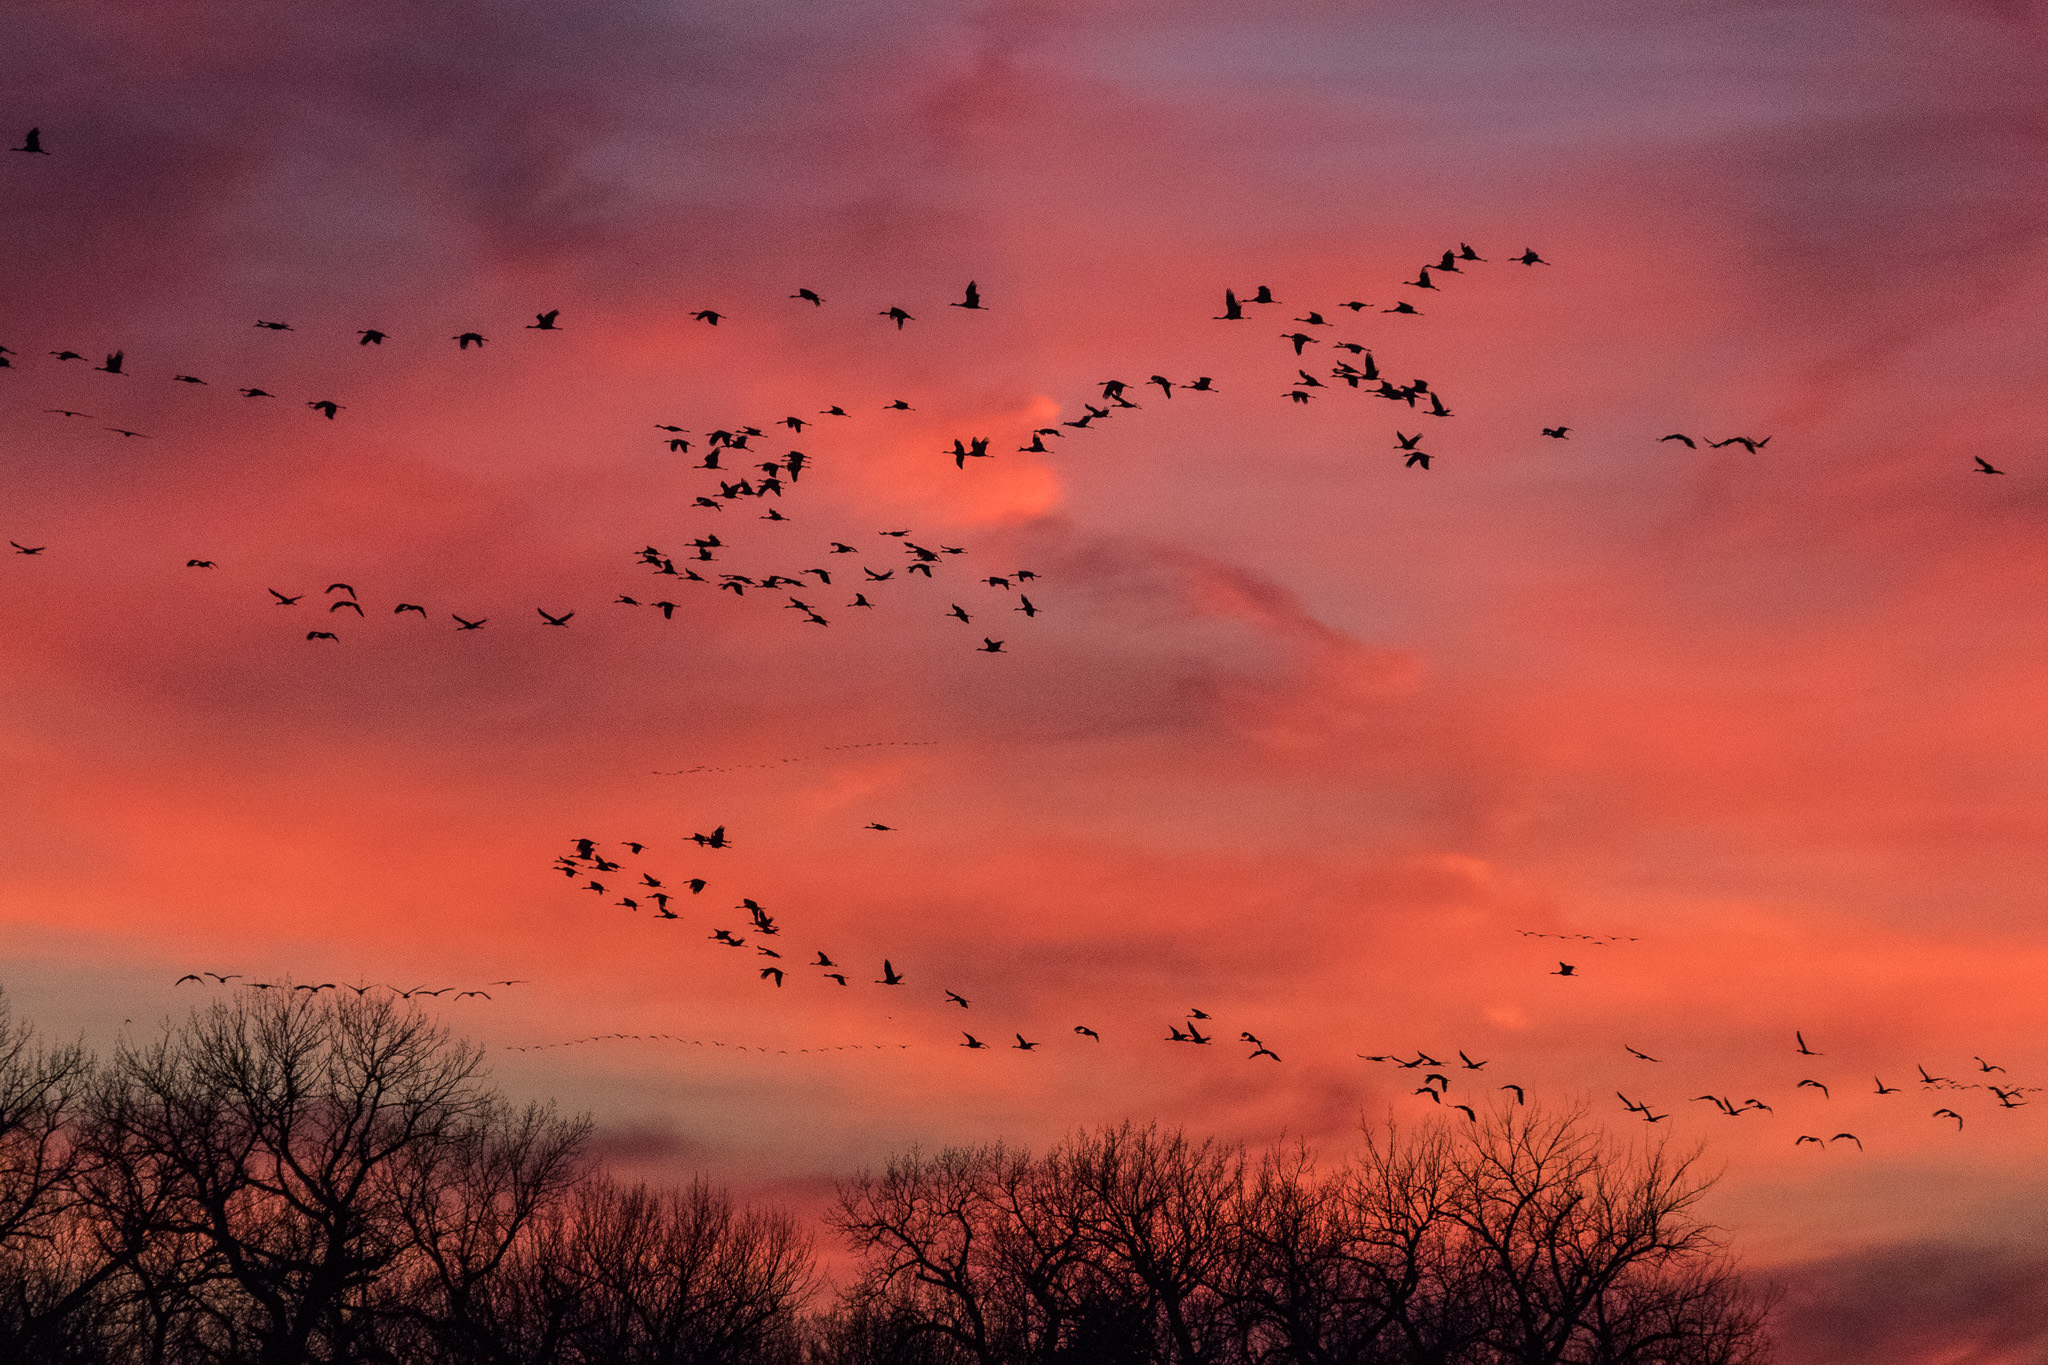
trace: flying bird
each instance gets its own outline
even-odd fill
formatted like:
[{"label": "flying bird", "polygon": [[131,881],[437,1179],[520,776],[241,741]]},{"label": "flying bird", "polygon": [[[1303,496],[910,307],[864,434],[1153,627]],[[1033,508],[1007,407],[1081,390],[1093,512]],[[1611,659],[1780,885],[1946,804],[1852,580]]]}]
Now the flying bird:
[{"label": "flying bird", "polygon": [[51,155],[41,144],[39,127],[32,127],[26,132],[23,145],[10,150],[25,153]]},{"label": "flying bird", "polygon": [[969,281],[966,286],[963,300],[949,305],[974,310],[983,310],[977,285],[974,281]]},{"label": "flying bird", "polygon": [[536,314],[536,323],[526,325],[528,330],[559,330],[556,323],[560,309],[555,309]]}]

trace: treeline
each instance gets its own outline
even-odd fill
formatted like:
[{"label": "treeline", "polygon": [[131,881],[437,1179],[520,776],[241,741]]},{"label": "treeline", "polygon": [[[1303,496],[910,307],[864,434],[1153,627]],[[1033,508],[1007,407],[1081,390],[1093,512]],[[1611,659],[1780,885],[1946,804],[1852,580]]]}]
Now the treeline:
[{"label": "treeline", "polygon": [[441,1365],[1293,1365],[1387,1362],[1447,1365],[1743,1365],[1768,1359],[1762,1309],[1695,1210],[1707,1184],[1691,1161],[1661,1147],[1625,1148],[1580,1116],[1511,1108],[1482,1121],[1369,1134],[1348,1160],[1325,1166],[1303,1147],[1249,1150],[1131,1124],[1082,1133],[1036,1156],[1004,1145],[911,1154],[844,1183],[828,1226],[854,1253],[844,1286],[822,1285],[811,1235],[784,1214],[743,1209],[708,1184],[658,1190],[613,1179],[587,1157],[588,1124],[543,1105],[514,1106],[486,1082],[480,1051],[397,1001],[247,993],[208,1005],[148,1044],[125,1044],[106,1059],[42,1040],[0,1006],[0,1361],[60,1365],[285,1365],[353,1361]]}]

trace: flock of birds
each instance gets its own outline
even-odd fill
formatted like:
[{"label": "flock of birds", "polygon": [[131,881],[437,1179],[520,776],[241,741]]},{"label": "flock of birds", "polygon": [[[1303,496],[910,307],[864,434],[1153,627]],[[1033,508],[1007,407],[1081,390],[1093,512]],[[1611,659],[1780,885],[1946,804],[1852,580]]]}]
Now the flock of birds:
[{"label": "flock of birds", "polygon": [[[1392,1054],[1357,1054],[1364,1060],[1410,1071],[1425,1070],[1421,1085],[1411,1092],[1435,1105],[1461,1112],[1476,1123],[1478,1115],[1471,1105],[1449,1101],[1453,1074],[1482,1072],[1491,1059],[1475,1059],[1461,1049],[1456,1051],[1457,1064],[1449,1064],[1419,1049],[1412,1059]],[[1930,1073],[1924,1065],[1916,1067],[1916,1077],[1908,1082],[1924,1094],[1973,1090],[1987,1092],[2003,1110],[2018,1109],[2027,1105],[2026,1095],[2038,1092],[2042,1087],[1990,1081],[1992,1075],[2004,1076],[2007,1069],[1978,1056],[1972,1058],[1981,1081],[1962,1081]],[[1777,1114],[1774,1105],[1754,1096],[1737,1101],[1732,1094],[1710,1092],[1686,1098],[1686,1103],[1706,1103],[1724,1117],[1739,1118],[1749,1114]],[[1623,1091],[1615,1092],[1623,1111],[1653,1125],[1670,1119],[1673,1111],[1658,1112],[1652,1103],[1633,1099]],[[1824,1149],[1831,1143],[1845,1141],[1864,1151],[1862,1139],[1854,1132],[1840,1131],[1828,1136],[1801,1132],[1792,1139],[1793,1147],[1814,1144]],[[1791,1087],[1795,1096],[1807,1091],[1816,1092],[1823,1103],[1833,1099],[1830,1083],[1806,1076]],[[1664,1066],[1666,1060],[1624,1043],[1620,1048],[1633,1062]],[[1966,1125],[1962,1114],[1947,1105],[1934,1109],[1929,1118],[1953,1122],[1959,1133]],[[1809,1047],[1802,1030],[1794,1030],[1794,1056],[1818,1059],[1826,1054]],[[1874,1094],[1881,1097],[1905,1093],[1903,1086],[1887,1085],[1881,1077],[1873,1076]],[[1512,1094],[1515,1105],[1526,1104],[1526,1087],[1516,1083],[1503,1083],[1494,1088]]]},{"label": "flock of birds", "polygon": [[[239,981],[242,989],[261,991],[275,990],[316,995],[322,991],[352,991],[359,999],[375,991],[382,991],[397,999],[437,999],[448,995],[455,1001],[472,998],[494,999],[484,988],[464,988],[457,986],[420,986],[405,988],[382,983],[296,983],[289,980],[273,981],[253,981],[238,973],[221,973],[205,970],[183,975],[173,982],[173,988],[190,983],[226,986]],[[528,979],[506,979],[484,983],[489,986],[503,988],[531,984]]]},{"label": "flock of birds", "polygon": [[[671,549],[648,544],[629,554],[641,584],[619,592],[611,604],[673,621],[685,592],[771,605],[800,626],[824,626],[876,608],[918,578],[932,586],[965,578],[942,614],[980,637],[976,652],[1005,654],[1011,632],[1041,615],[1039,574],[1027,568],[961,573],[969,549],[907,528],[881,528],[792,547],[781,532],[731,529],[743,509],[754,523],[790,524],[803,476],[818,459],[793,445],[807,429],[859,420],[834,402],[807,412],[693,428],[663,418],[651,422],[656,450],[697,460],[688,471],[705,477],[687,495],[692,522]],[[1282,357],[1294,374],[1277,397],[1301,406],[1342,390],[1397,405],[1393,452],[1405,467],[1429,471],[1436,456],[1423,448],[1428,429],[1400,431],[1401,417],[1448,419],[1458,414],[1435,383],[1420,377],[1396,382],[1364,341],[1335,339],[1339,315],[1421,316],[1419,305],[1488,260],[1462,241],[1421,266],[1388,307],[1356,299],[1287,316]],[[823,948],[785,952],[782,926],[765,905],[743,895],[724,926],[708,922],[704,943],[739,954],[759,981],[779,991],[793,972],[833,988],[921,989],[940,1008],[974,1009],[962,991],[916,983],[885,956],[876,975],[844,965]],[[679,925],[678,904],[712,885],[704,876],[657,875],[641,841],[605,843],[584,836],[556,858],[553,870],[616,907]],[[1147,402],[1220,392],[1212,375],[1177,380],[1156,372],[1143,380],[1103,379],[1075,416],[1024,432],[1017,453],[1049,454],[1059,442],[1085,437]],[[367,605],[351,582],[336,578],[321,591],[263,585],[269,606],[324,618],[304,633],[307,641],[341,643],[340,622],[441,614],[395,596]],[[262,991],[386,993],[401,999],[493,1000],[490,991],[528,984],[512,978],[472,987],[248,980],[238,974],[206,971],[176,981]],[[1453,1095],[1453,1077],[1477,1075],[1490,1064],[1457,1049],[1455,1066],[1419,1049],[1413,1057],[1357,1054],[1371,1062],[1423,1073],[1413,1095],[1477,1121],[1477,1110]],[[1979,1081],[1958,1081],[1920,1069],[1912,1084],[1927,1094],[1981,1090],[2009,1111],[2038,1088],[2003,1081],[2004,1069],[1977,1057]],[[136,379],[126,348],[106,351],[98,365],[83,351],[60,346],[45,352],[55,366],[82,365],[114,382]],[[1229,1031],[1194,1007],[1167,1025],[1163,1043],[1210,1047]],[[1227,288],[1217,323],[1249,323],[1284,305],[1266,285],[1243,297]],[[960,471],[1000,455],[995,436],[959,435],[932,454]],[[772,1050],[662,1034],[612,1033],[516,1048],[523,1052],[622,1040],[654,1040],[763,1052]],[[1773,437],[1741,434],[1710,439],[1673,431],[1656,442],[1760,453]],[[1731,1119],[1777,1112],[1769,1102],[1710,1092],[1687,1098]],[[993,1041],[961,1028],[961,1049],[1035,1052],[1052,1040],[1009,1030],[1014,1042]],[[528,626],[569,630],[587,606],[532,603]],[[1281,1063],[1281,1055],[1248,1028],[1236,1033],[1248,1061]],[[336,422],[353,404],[324,394],[300,400],[317,419]],[[730,565],[729,553],[765,534],[777,539],[744,573]],[[471,607],[446,613],[455,632],[479,631],[498,618]],[[1636,938],[1521,930],[1522,936],[1604,946]],[[688,837],[699,853],[714,853],[733,846],[723,825]],[[1864,1144],[1856,1132],[1798,1133],[1793,1145]],[[464,328],[448,336],[458,353],[498,344],[482,331]],[[1654,1125],[1672,1115],[1617,1091],[1626,1112]],[[886,330],[901,332],[919,317],[896,303],[877,312]],[[354,330],[356,348],[383,348],[397,334],[374,325]],[[538,310],[523,331],[561,333],[562,308]],[[975,314],[991,311],[975,281],[948,307]],[[1062,1041],[1082,1048],[1102,1045],[1099,1030],[1079,1022]],[[277,395],[256,382],[229,386],[245,401],[277,401]],[[208,378],[166,366],[162,381],[211,389]],[[188,570],[219,571],[227,558],[208,551],[185,559]],[[784,302],[821,310],[828,300],[806,285]],[[70,406],[44,409],[62,423],[105,420]],[[48,156],[39,129],[31,129],[15,152]],[[1808,1077],[1793,1088],[1831,1100],[1831,1082]],[[910,1047],[877,1043],[794,1049],[799,1053]],[[279,336],[298,330],[289,322],[259,317],[253,327]],[[733,315],[705,307],[689,317],[715,329]],[[1568,441],[1576,428],[1562,423],[1538,428],[1541,439]],[[1551,264],[1531,247],[1507,260],[1529,268]],[[1335,359],[1320,373],[1305,367],[1310,346]],[[43,556],[50,545],[9,541],[18,556]],[[1945,1104],[1930,1116],[1963,1128],[1964,1114]],[[757,765],[681,768],[666,775],[726,772]],[[0,344],[0,369],[20,369],[18,352]],[[1493,1088],[1525,1103],[1525,1086],[1510,1081]],[[877,407],[882,414],[916,411],[899,397]],[[107,422],[123,442],[153,434]],[[1578,978],[1578,964],[1560,961],[1552,976]],[[1661,1065],[1663,1060],[1627,1046],[1636,1064]],[[1903,1093],[1874,1076],[1879,1097]],[[1795,1032],[1800,1056],[1821,1057]],[[1979,457],[1977,473],[2004,474]],[[875,821],[865,828],[886,835],[892,827]]]},{"label": "flock of birds", "polygon": [[[639,841],[608,843],[582,836],[555,860],[553,870],[598,897],[618,896],[608,904],[636,913],[648,910],[655,921],[683,922],[673,905],[685,894],[698,897],[712,885],[709,877],[660,875],[642,861],[649,845]],[[743,895],[730,909],[746,916],[720,928],[712,916],[705,942],[737,951],[753,950],[750,966],[760,980],[781,989],[790,973],[801,970],[837,989],[866,984],[887,988],[912,987],[911,977],[884,956],[878,977],[849,979],[849,968],[820,947],[785,952],[782,923],[755,898]],[[1356,1054],[1368,1062],[1424,1073],[1413,1095],[1477,1122],[1474,1106],[1452,1098],[1452,1074],[1483,1072],[1490,1063],[1457,1048],[1455,1065],[1419,1049],[1412,1058],[1391,1054]],[[1982,1091],[2004,1110],[2020,1109],[2040,1087],[1992,1080],[2006,1069],[1981,1057],[1972,1058],[1981,1080],[1961,1081],[1916,1067],[1916,1077],[1906,1083],[1926,1093]],[[1221,1033],[1206,1010],[1191,1007],[1183,1018],[1169,1023],[1163,1041],[1194,1046],[1214,1045]],[[1712,1092],[1688,1098],[1689,1103],[1707,1103],[1725,1117],[1777,1113],[1774,1105],[1754,1096],[1741,1100]],[[1033,1052],[1050,1040],[1012,1032],[1013,1043],[993,1042],[963,1028],[960,1048]],[[1521,929],[1516,934],[1526,938],[1576,941],[1595,946],[1639,942],[1635,935],[1567,933]],[[1247,1061],[1283,1061],[1281,1055],[1248,1028],[1239,1032],[1237,1042],[1249,1046]],[[941,985],[920,987],[935,1004],[969,1010],[974,1002],[960,991]],[[1672,1114],[1616,1092],[1624,1111],[1654,1125]],[[1842,1130],[1830,1135],[1798,1133],[1793,1146],[1848,1142],[1863,1150],[1860,1135]],[[733,843],[722,825],[688,837],[699,850],[723,850]],[[1827,1102],[1840,1083],[1805,1076],[1792,1087],[1795,1096],[1811,1091]],[[612,1039],[680,1039],[667,1035],[609,1034],[521,1050],[577,1045]],[[1634,1062],[1662,1066],[1668,1060],[1623,1043],[1621,1050]],[[1074,1024],[1073,1039],[1100,1045],[1103,1034],[1087,1024]],[[1948,1104],[1929,1115],[1964,1128],[1964,1116]],[[1512,1094],[1514,1105],[1526,1103],[1526,1086],[1510,1082],[1494,1088]],[[1796,1055],[1807,1058],[1823,1057],[1795,1030]],[[1904,1089],[1873,1076],[1876,1096],[1900,1095]],[[1561,963],[1551,975],[1577,977],[1577,964]],[[870,822],[867,830],[890,833],[891,826]]]}]

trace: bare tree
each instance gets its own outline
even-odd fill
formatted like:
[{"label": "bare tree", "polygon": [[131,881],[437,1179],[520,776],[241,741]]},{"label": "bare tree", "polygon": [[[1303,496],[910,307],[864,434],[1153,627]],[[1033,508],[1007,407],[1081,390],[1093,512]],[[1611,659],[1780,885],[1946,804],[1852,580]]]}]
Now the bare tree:
[{"label": "bare tree", "polygon": [[[262,1365],[393,1358],[394,1323],[413,1316],[395,1295],[424,1239],[442,1257],[466,1232],[434,1219],[420,1183],[448,1170],[457,1153],[478,1153],[479,1136],[502,1117],[502,1104],[482,1081],[480,1054],[417,1012],[374,997],[320,1001],[313,993],[285,992],[213,1003],[155,1044],[118,1052],[94,1098],[89,1129],[97,1158],[110,1173],[97,1187],[109,1225],[143,1229],[154,1246],[173,1249],[152,1294],[187,1323],[183,1352]],[[533,1142],[553,1153],[541,1165],[558,1162],[574,1135],[559,1133]],[[505,1205],[494,1203],[488,1235],[469,1227],[472,1238],[504,1235]],[[535,1117],[530,1126],[543,1131],[554,1121]]]},{"label": "bare tree", "polygon": [[608,1365],[727,1365],[794,1360],[800,1351],[801,1311],[814,1286],[811,1242],[786,1215],[738,1209],[726,1195],[701,1181],[674,1192],[622,1186],[596,1173],[579,1180],[568,1198],[549,1208],[493,1275],[488,1300],[492,1358],[528,1362],[604,1362]]},{"label": "bare tree", "polygon": [[862,1258],[862,1273],[819,1341],[838,1343],[846,1362],[885,1358],[890,1340],[930,1361],[1001,1365],[1073,1360],[1221,1365],[1752,1365],[1767,1358],[1762,1315],[1696,1207],[1708,1188],[1694,1155],[1619,1143],[1578,1112],[1551,1115],[1504,1110],[1476,1124],[1369,1133],[1355,1158],[1326,1171],[1303,1145],[1273,1150],[1250,1168],[1242,1149],[1130,1124],[1077,1135],[1036,1160],[1006,1147],[914,1154],[844,1185],[833,1222]]},{"label": "bare tree", "polygon": [[1745,1296],[1714,1228],[1696,1214],[1713,1181],[1701,1170],[1699,1149],[1676,1153],[1664,1139],[1625,1145],[1577,1109],[1557,1113],[1516,1107],[1497,1109],[1469,1129],[1454,1158],[1442,1216],[1455,1228],[1489,1295],[1481,1340],[1493,1359],[1524,1365],[1557,1365],[1581,1361],[1718,1361],[1730,1365],[1762,1358],[1766,1352],[1761,1308]]},{"label": "bare tree", "polygon": [[563,1121],[550,1106],[532,1104],[516,1111],[493,1096],[474,1116],[413,1146],[402,1158],[398,1212],[405,1223],[412,1250],[401,1304],[419,1342],[431,1342],[455,1359],[510,1362],[522,1358],[515,1342],[503,1333],[512,1272],[519,1255],[581,1179],[587,1178],[578,1160],[590,1126],[587,1120]]},{"label": "bare tree", "polygon": [[1176,1365],[1204,1365],[1221,1357],[1230,1330],[1225,1309],[1232,1269],[1240,1255],[1238,1211],[1246,1174],[1243,1149],[1208,1139],[1196,1143],[1179,1132],[1128,1123],[1077,1135],[1047,1156],[1051,1181],[1079,1197],[1080,1228],[1101,1296],[1120,1295],[1150,1327],[1153,1354]]},{"label": "bare tree", "polygon": [[79,1182],[88,1162],[76,1139],[77,1108],[93,1077],[93,1060],[80,1044],[48,1045],[28,1025],[16,1020],[4,995],[0,995],[0,1359],[87,1358],[91,1353],[79,1338],[85,1316],[100,1309],[103,1287],[122,1269],[122,1249],[105,1246],[78,1218]]}]

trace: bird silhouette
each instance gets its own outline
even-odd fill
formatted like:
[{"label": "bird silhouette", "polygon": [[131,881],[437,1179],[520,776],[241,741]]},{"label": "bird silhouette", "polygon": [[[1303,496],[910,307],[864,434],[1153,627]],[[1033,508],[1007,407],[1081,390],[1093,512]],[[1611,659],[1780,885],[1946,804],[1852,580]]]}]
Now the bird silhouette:
[{"label": "bird silhouette", "polygon": [[798,299],[809,302],[816,306],[821,306],[823,301],[817,293],[808,288],[801,288],[789,298]]},{"label": "bird silhouette", "polygon": [[889,960],[885,958],[884,967],[884,977],[874,983],[889,986],[897,986],[903,984],[904,978],[896,972]]},{"label": "bird silhouette", "polygon": [[39,127],[31,127],[24,136],[24,145],[10,150],[18,152],[47,155],[51,154],[41,144]]},{"label": "bird silhouette", "polygon": [[536,314],[536,323],[526,325],[528,330],[559,330],[556,320],[559,315],[559,308]]},{"label": "bird silhouette", "polygon": [[105,362],[102,366],[94,367],[97,371],[117,375],[122,375],[125,352],[118,350],[107,355]]},{"label": "bird silhouette", "polygon": [[1548,974],[1563,976],[1571,976],[1575,975],[1576,969],[1574,964],[1560,962],[1559,970]]},{"label": "bird silhouette", "polygon": [[1973,457],[1977,466],[1976,472],[1987,474],[2003,474],[2007,472],[1993,466],[1981,456]]},{"label": "bird silhouette", "polygon": [[1242,309],[1242,305],[1232,290],[1226,289],[1225,298],[1226,313],[1216,317],[1211,320],[1244,320]]},{"label": "bird silhouette", "polygon": [[974,281],[969,281],[965,289],[963,300],[949,305],[966,309],[983,310],[977,285]]},{"label": "bird silhouette", "polygon": [[333,420],[337,412],[343,406],[331,400],[310,401],[306,404],[309,408],[321,412],[328,420]]},{"label": "bird silhouette", "polygon": [[879,315],[886,317],[894,322],[900,332],[904,323],[915,318],[899,307],[892,307],[882,311]]},{"label": "bird silhouette", "polygon": [[1796,1050],[1800,1056],[1817,1056],[1824,1055],[1813,1050],[1805,1043],[1802,1032],[1795,1030]]},{"label": "bird silhouette", "polygon": [[381,344],[387,338],[387,333],[373,328],[359,331],[359,345]]},{"label": "bird silhouette", "polygon": [[1075,1026],[1073,1031],[1076,1035],[1088,1037],[1098,1042],[1101,1041],[1098,1033],[1094,1030],[1085,1026]]},{"label": "bird silhouette", "polygon": [[559,616],[551,615],[543,609],[536,608],[537,612],[543,619],[545,624],[551,626],[567,627],[569,622],[575,615],[574,611],[566,612]]}]

